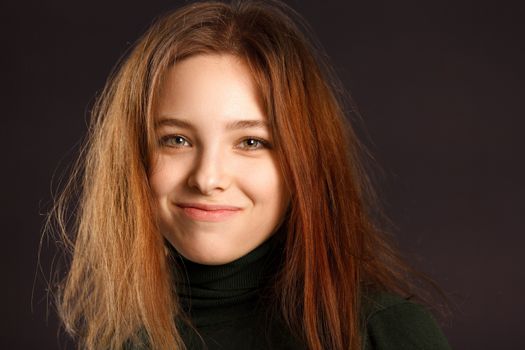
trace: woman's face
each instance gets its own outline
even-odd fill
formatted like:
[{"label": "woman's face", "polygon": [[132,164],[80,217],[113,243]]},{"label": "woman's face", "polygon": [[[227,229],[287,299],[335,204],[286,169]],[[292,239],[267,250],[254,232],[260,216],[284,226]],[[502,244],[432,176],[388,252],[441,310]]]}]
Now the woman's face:
[{"label": "woman's face", "polygon": [[290,199],[278,166],[266,117],[261,107],[249,70],[237,57],[229,55],[198,55],[180,61],[169,70],[162,84],[155,117],[157,139],[159,146],[149,179],[157,204],[158,216],[162,233],[182,256],[197,263],[214,265],[228,263],[248,253],[270,237],[280,223]]}]

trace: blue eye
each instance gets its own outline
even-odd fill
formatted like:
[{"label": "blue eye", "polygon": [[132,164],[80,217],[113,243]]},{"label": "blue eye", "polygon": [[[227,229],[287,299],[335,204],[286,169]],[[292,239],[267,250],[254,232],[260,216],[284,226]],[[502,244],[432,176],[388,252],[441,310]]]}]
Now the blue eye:
[{"label": "blue eye", "polygon": [[175,148],[180,148],[188,146],[191,146],[189,142],[182,136],[178,135],[168,135],[161,137],[159,141],[159,144],[162,148],[162,146]]}]

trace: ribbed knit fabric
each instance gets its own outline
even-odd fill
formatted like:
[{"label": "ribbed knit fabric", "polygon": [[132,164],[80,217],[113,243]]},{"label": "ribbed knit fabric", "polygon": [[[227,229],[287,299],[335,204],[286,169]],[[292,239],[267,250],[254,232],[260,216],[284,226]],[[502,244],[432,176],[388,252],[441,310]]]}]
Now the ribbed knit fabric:
[{"label": "ribbed knit fabric", "polygon": [[384,293],[378,293],[370,296],[364,300],[365,305],[363,312],[366,323],[365,337],[363,339],[363,349],[369,350],[450,350],[449,344],[432,315],[421,305],[395,295]]},{"label": "ribbed knit fabric", "polygon": [[179,326],[184,341],[188,349],[206,349],[210,350],[227,349],[231,350],[294,349],[306,349],[303,345],[294,337],[280,319],[271,314],[270,309],[272,301],[270,296],[272,281],[279,267],[283,252],[278,231],[266,241],[246,255],[232,262],[222,265],[203,265],[192,262],[179,255],[172,249],[180,272],[175,276],[178,294],[182,307],[191,319],[191,326],[180,321]]},{"label": "ribbed knit fabric", "polygon": [[[178,323],[184,342],[189,350],[226,350],[261,350],[265,349],[278,350],[305,350],[306,346],[291,334],[280,318],[267,312],[273,304],[269,288],[272,284],[272,279],[278,270],[283,253],[278,231],[275,235],[246,255],[225,265],[215,266],[197,264],[182,257],[172,248],[172,255],[182,273],[177,274],[176,281],[178,295],[183,308],[190,318],[191,326],[183,322]],[[450,350],[446,339],[430,314],[423,307],[402,298],[386,293],[367,296],[364,303],[363,315],[366,325],[363,336],[363,346],[366,350],[421,349]]]},{"label": "ribbed knit fabric", "polygon": [[253,313],[255,307],[263,293],[279,264],[278,258],[282,255],[281,247],[277,245],[277,240],[275,235],[246,255],[232,262],[222,265],[204,265],[192,262],[178,255],[178,261],[183,271],[176,278],[178,294],[182,306],[191,316],[193,323],[197,327],[216,324],[236,318],[246,312]]}]

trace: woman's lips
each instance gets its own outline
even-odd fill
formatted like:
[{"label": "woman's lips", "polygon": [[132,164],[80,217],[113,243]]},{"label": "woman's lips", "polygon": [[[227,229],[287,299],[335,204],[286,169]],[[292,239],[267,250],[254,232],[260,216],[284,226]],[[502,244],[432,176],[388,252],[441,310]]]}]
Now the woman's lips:
[{"label": "woman's lips", "polygon": [[213,205],[197,203],[180,203],[176,205],[183,210],[181,211],[189,218],[197,221],[218,222],[226,220],[239,213],[242,209],[237,207],[224,205]]}]

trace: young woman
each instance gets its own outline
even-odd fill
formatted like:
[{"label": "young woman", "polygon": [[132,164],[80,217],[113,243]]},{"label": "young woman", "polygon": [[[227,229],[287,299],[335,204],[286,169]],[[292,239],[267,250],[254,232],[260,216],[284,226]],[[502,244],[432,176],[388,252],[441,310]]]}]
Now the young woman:
[{"label": "young woman", "polygon": [[[430,314],[409,298],[419,293],[412,281],[412,270],[405,265],[372,220],[376,205],[360,159],[363,150],[345,116],[330,69],[299,28],[300,19],[285,5],[272,1],[244,1],[232,3],[206,2],[190,4],[159,19],[145,34],[110,79],[96,106],[88,140],[79,164],[54,213],[72,253],[71,266],[58,294],[58,309],[67,331],[86,349],[445,349],[449,346]],[[66,214],[75,194],[75,183],[79,183],[80,195],[74,209],[75,225],[68,228]]]}]

